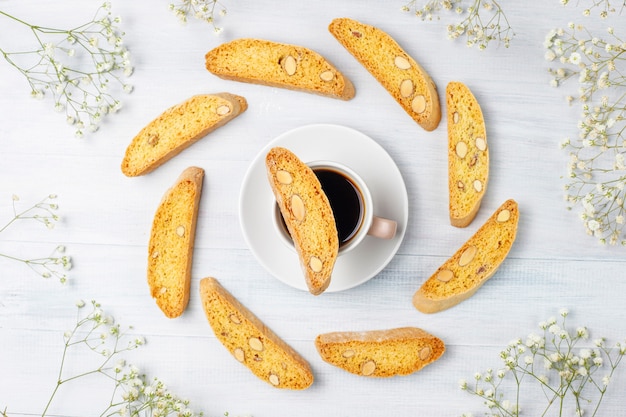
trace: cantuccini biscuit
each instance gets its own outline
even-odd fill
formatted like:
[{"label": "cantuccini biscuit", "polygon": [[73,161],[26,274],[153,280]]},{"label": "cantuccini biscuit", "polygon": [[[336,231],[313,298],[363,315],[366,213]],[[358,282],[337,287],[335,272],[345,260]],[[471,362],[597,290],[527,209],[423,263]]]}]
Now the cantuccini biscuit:
[{"label": "cantuccini biscuit", "polygon": [[478,230],[475,234],[460,247],[451,258],[445,261],[414,295],[413,304],[420,311],[426,313],[434,313],[454,306],[472,296],[496,271],[507,256],[516,238],[519,216],[518,204],[513,200],[506,200]]},{"label": "cantuccini biscuit", "polygon": [[298,353],[266,326],[248,309],[244,306],[214,278],[203,278],[200,283],[200,294],[204,310],[209,323],[219,341],[224,345],[237,361],[249,368],[258,378],[277,388],[299,390],[307,388],[313,383],[314,378],[309,365]]},{"label": "cantuccini biscuit", "polygon": [[333,20],[329,26],[330,33],[379,81],[410,116],[427,131],[431,131],[438,127],[441,117],[441,110],[436,86],[429,74],[387,33],[376,27],[347,18],[338,18]]},{"label": "cantuccini biscuit", "polygon": [[486,191],[489,177],[489,150],[487,140],[486,129],[481,108],[475,97],[465,84],[458,82],[450,82],[446,89],[448,138],[448,171],[449,213],[451,225],[458,227],[467,227],[475,217],[480,207],[482,199]]},{"label": "cantuccini biscuit", "polygon": [[318,335],[315,341],[316,348],[323,360],[356,375],[372,377],[390,377],[398,375],[407,375],[417,371],[437,360],[445,352],[445,346],[442,340],[421,329],[413,327],[405,327],[393,329],[358,332],[335,332]]},{"label": "cantuccini biscuit", "polygon": [[243,97],[227,93],[196,95],[183,102],[168,109],[147,125],[134,137],[126,150],[121,166],[121,170],[126,176],[133,177],[149,173],[169,160],[214,130],[230,121],[242,113],[247,109],[247,102]]},{"label": "cantuccini biscuit", "polygon": [[224,43],[205,54],[205,63],[207,70],[220,78],[307,92],[344,100],[349,100],[355,96],[355,88],[348,78],[320,54],[306,47],[276,42],[261,39],[243,38]]},{"label": "cantuccini biscuit", "polygon": [[309,291],[315,295],[319,295],[329,286],[335,262],[337,258],[339,245],[337,229],[334,216],[328,199],[324,192],[318,179],[313,171],[293,153],[289,150],[281,147],[274,147],[266,154],[266,164],[268,179],[284,220],[295,246]]},{"label": "cantuccini biscuit", "polygon": [[174,185],[165,193],[154,215],[149,242],[147,278],[151,294],[159,307],[167,317],[172,318],[180,316],[184,311],[188,303],[189,297],[192,264],[197,217],[201,194],[204,170],[197,167],[189,167],[181,174]]}]

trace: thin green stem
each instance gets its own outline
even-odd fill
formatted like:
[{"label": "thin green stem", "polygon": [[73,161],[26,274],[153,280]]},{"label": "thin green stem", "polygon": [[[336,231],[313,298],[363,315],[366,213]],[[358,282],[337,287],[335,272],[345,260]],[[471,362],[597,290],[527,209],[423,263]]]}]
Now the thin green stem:
[{"label": "thin green stem", "polygon": [[16,17],[1,10],[0,11],[0,15],[4,16],[13,20],[24,25],[31,27],[33,27],[32,25]]},{"label": "thin green stem", "polygon": [[[53,96],[55,110],[65,113],[67,122],[75,127],[76,136],[83,137],[85,129],[92,132],[96,131],[103,118],[118,111],[121,102],[105,89],[117,84],[124,93],[132,92],[132,87],[124,83],[123,78],[133,73],[126,48],[122,46],[123,33],[116,28],[120,20],[111,18],[106,4],[97,9],[90,21],[76,26],[70,29],[63,29],[34,25],[1,11],[0,17],[6,17],[29,27],[34,39],[33,50],[10,52],[5,49],[0,49],[0,56],[26,78],[31,90],[31,95],[36,98],[42,98],[48,93]],[[75,61],[80,63],[76,68],[72,65]]]},{"label": "thin green stem", "polygon": [[62,383],[62,376],[69,346],[68,342],[74,334],[77,328],[75,328],[72,332],[70,337],[67,338],[66,342],[65,342],[60,364],[59,371],[57,375],[57,380],[56,384],[42,413],[42,417],[43,417],[47,414],[48,410],[52,403]]}]

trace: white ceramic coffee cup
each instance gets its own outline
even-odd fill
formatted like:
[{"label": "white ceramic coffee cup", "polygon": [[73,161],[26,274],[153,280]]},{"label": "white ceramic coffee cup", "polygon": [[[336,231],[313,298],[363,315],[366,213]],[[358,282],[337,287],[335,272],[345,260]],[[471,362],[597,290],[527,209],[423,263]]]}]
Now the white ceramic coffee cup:
[{"label": "white ceramic coffee cup", "polygon": [[[324,161],[320,160],[306,163],[313,171],[324,170],[334,171],[349,181],[353,186],[359,196],[360,203],[360,217],[358,223],[350,237],[346,242],[340,242],[339,255],[349,252],[355,248],[368,236],[383,239],[391,239],[395,236],[397,228],[397,221],[375,216],[372,196],[364,180],[354,171],[346,165],[333,161]],[[285,244],[291,248],[295,249],[291,238],[285,224],[277,204],[275,202],[275,206],[273,222],[278,235]]]}]

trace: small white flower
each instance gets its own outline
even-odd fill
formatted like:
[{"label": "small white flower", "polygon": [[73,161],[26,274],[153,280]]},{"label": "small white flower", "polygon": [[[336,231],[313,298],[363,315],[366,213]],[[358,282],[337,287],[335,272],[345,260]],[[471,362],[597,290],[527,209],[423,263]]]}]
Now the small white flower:
[{"label": "small white flower", "polygon": [[587,227],[588,227],[590,231],[594,232],[598,230],[600,227],[600,223],[596,220],[592,220],[594,219],[587,221]]},{"label": "small white flower", "polygon": [[119,373],[122,371],[126,364],[125,360],[121,359],[116,363],[114,367],[114,371],[115,373]]},{"label": "small white flower", "polygon": [[553,361],[550,360],[550,358],[544,358],[544,368],[547,370],[549,370],[553,368]]},{"label": "small white flower", "polygon": [[55,46],[54,44],[50,43],[45,43],[43,46],[44,50],[44,54],[48,57],[50,57],[50,58],[54,56]]},{"label": "small white flower", "polygon": [[33,90],[31,93],[31,97],[35,98],[36,99],[40,100],[44,98],[44,94],[43,90]]},{"label": "small white flower", "polygon": [[511,340],[508,345],[510,347],[515,347],[521,344],[522,342],[520,338],[516,338],[518,339]]},{"label": "small white flower", "polygon": [[511,409],[511,404],[509,400],[503,400],[501,404],[502,408],[508,411],[512,410]]},{"label": "small white flower", "polygon": [[568,59],[568,60],[571,64],[576,65],[580,64],[581,60],[581,56],[579,53],[575,52],[574,52],[572,53],[571,53]]}]

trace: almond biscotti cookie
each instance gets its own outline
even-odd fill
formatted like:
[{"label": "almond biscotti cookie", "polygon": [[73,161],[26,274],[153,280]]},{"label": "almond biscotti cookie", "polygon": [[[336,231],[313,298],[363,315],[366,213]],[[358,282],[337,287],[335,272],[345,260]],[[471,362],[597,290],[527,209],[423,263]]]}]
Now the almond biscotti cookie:
[{"label": "almond biscotti cookie", "polygon": [[335,332],[318,335],[315,341],[316,348],[324,361],[357,375],[372,377],[390,377],[398,375],[407,375],[415,372],[440,358],[446,349],[443,341],[421,329],[412,327],[406,327],[386,330],[379,330],[360,332]]},{"label": "almond biscotti cookie", "polygon": [[465,84],[458,82],[450,82],[446,89],[448,136],[448,171],[449,211],[450,221],[453,226],[460,227],[467,227],[475,217],[480,207],[482,199],[486,191],[489,177],[489,151],[487,142],[486,129],[481,107],[473,94]]},{"label": "almond biscotti cookie", "polygon": [[313,383],[314,378],[309,365],[297,352],[268,328],[249,310],[244,306],[214,278],[203,278],[200,283],[200,294],[204,310],[209,323],[218,339],[238,361],[246,366],[260,379],[277,388],[299,390],[307,388]]},{"label": "almond biscotti cookie", "polygon": [[414,120],[427,131],[432,131],[438,127],[441,117],[441,112],[438,94],[435,84],[427,72],[388,34],[380,29],[348,18],[338,18],[333,20],[329,26],[329,31],[389,92],[393,97]]},{"label": "almond biscotti cookie", "polygon": [[329,286],[339,247],[338,236],[335,220],[330,204],[315,173],[290,150],[280,147],[274,147],[266,154],[266,164],[268,179],[283,217],[296,248],[309,291],[315,295],[319,295]]},{"label": "almond biscotti cookie", "polygon": [[189,167],[181,174],[174,185],[165,193],[158,207],[153,220],[148,251],[148,265],[147,278],[151,294],[159,307],[167,317],[174,318],[182,315],[188,303],[190,286],[193,253],[197,218],[204,174],[204,170],[197,167]]},{"label": "almond biscotti cookie", "polygon": [[244,97],[226,93],[196,95],[181,103],[168,109],[147,125],[135,136],[127,148],[121,166],[122,172],[127,176],[132,177],[149,173],[216,129],[232,120],[247,109],[247,103]]},{"label": "almond biscotti cookie", "polygon": [[221,45],[208,52],[205,56],[206,67],[208,71],[221,78],[225,79],[297,90],[345,100],[353,98],[355,94],[355,89],[349,79],[327,60],[317,52],[305,47],[275,42],[260,39],[242,38]]},{"label": "almond biscotti cookie", "polygon": [[472,296],[495,272],[507,256],[516,238],[519,217],[518,204],[513,200],[506,200],[464,245],[450,258],[428,279],[414,295],[413,304],[420,311],[426,313],[433,313],[450,308]]}]

